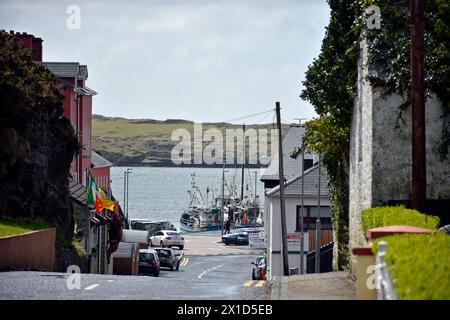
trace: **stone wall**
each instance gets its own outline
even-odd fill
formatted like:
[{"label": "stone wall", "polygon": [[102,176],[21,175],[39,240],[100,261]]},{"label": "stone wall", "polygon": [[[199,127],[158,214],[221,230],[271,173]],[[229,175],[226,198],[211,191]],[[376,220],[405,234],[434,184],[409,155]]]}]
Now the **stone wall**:
[{"label": "stone wall", "polygon": [[[367,64],[367,48],[362,42],[360,59],[358,65],[358,94],[354,104],[350,143],[350,248],[364,244],[365,240],[360,225],[360,214],[363,209],[374,206],[384,205],[391,201],[409,201],[411,197],[411,169],[412,165],[411,136],[411,109],[409,105],[405,110],[400,110],[400,105],[405,102],[405,98],[397,94],[384,95],[382,88],[372,88],[366,77],[372,72]],[[438,150],[438,145],[444,120],[441,103],[434,93],[426,101],[426,135],[427,169],[427,199],[450,199],[450,160],[441,161]]]}]

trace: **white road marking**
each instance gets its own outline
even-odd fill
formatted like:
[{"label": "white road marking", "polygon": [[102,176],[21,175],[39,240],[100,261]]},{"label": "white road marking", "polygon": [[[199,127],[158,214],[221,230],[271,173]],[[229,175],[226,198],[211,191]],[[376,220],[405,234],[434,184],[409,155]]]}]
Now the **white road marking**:
[{"label": "white road marking", "polygon": [[106,281],[108,282],[113,282],[115,281],[110,279],[108,280]]},{"label": "white road marking", "polygon": [[181,266],[183,267],[186,266],[189,260],[189,258],[185,257],[187,258],[184,257],[181,262],[180,265]]},{"label": "white road marking", "polygon": [[87,287],[83,290],[91,290],[99,286],[99,284],[94,284],[92,285]]},{"label": "white road marking", "polygon": [[207,273],[211,271],[212,271],[216,270],[225,265],[226,264],[222,264],[220,265],[204,271],[198,276],[198,279],[200,279]]}]

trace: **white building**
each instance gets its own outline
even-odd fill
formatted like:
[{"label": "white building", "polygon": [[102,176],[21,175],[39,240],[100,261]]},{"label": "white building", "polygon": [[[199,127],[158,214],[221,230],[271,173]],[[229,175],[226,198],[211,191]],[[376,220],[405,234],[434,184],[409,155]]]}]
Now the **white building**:
[{"label": "white building", "polygon": [[[299,240],[293,240],[299,236],[300,228],[301,188],[303,166],[305,171],[304,192],[304,250],[307,252],[315,249],[315,231],[315,224],[317,216],[318,174],[318,167],[314,155],[310,153],[305,153],[303,164],[301,156],[290,157],[294,150],[302,145],[305,129],[304,125],[291,125],[283,140],[283,166],[285,181],[285,196],[287,232],[290,238],[288,242],[289,252],[289,268],[300,268],[300,247]],[[265,193],[264,206],[267,259],[268,277],[283,275],[281,244],[281,220],[279,194],[279,156],[277,152],[273,157],[270,165],[265,171],[261,178],[265,185]],[[327,177],[321,169],[321,220],[322,224],[321,245],[332,241],[332,235],[330,213],[330,203],[328,194]],[[306,256],[304,267],[306,273]]]},{"label": "white building", "polygon": [[[282,254],[281,249],[282,244],[281,229],[281,214],[279,192],[279,186],[278,186],[266,192],[264,207],[265,213],[265,224],[268,280],[275,276],[283,276]],[[304,229],[304,251],[311,251],[315,249],[315,229],[317,217],[318,197],[318,166],[317,164],[305,171],[304,178],[304,208],[303,213]],[[292,236],[301,232],[300,224],[301,218],[301,197],[302,175],[300,174],[285,182],[285,189],[286,226],[288,235]],[[330,202],[328,193],[327,178],[321,168],[320,201],[321,241],[321,246],[332,241],[332,227],[330,215]],[[300,268],[300,245],[298,240],[294,241],[288,240],[289,264],[289,268]],[[306,255],[304,255],[304,271],[306,274]]]}]

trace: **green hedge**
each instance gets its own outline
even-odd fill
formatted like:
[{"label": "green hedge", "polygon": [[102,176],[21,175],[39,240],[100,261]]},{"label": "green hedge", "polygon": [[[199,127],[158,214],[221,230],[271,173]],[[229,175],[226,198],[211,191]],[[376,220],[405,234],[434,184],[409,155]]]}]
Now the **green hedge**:
[{"label": "green hedge", "polygon": [[405,234],[389,236],[377,240],[372,248],[375,254],[379,241],[383,240],[388,243],[386,255],[386,263],[394,284],[398,299],[419,300],[450,300],[450,236],[439,231],[435,234]]},{"label": "green hedge", "polygon": [[421,227],[431,229],[437,229],[439,222],[439,218],[437,217],[423,214],[415,210],[407,209],[402,206],[387,206],[383,207],[376,207],[363,210],[361,219],[363,231],[365,231],[372,228],[385,226],[398,225],[403,225]]}]

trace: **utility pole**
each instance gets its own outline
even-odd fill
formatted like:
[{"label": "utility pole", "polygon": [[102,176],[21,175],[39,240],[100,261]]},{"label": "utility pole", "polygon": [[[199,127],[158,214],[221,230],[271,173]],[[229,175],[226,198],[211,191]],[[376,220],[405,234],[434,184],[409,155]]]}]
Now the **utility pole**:
[{"label": "utility pole", "polygon": [[287,234],[286,221],[285,203],[284,190],[284,176],[283,159],[282,136],[281,124],[280,107],[280,103],[276,101],[276,112],[278,133],[279,145],[279,176],[280,198],[281,220],[282,254],[283,264],[284,276],[289,276],[289,271],[288,250],[286,232]]},{"label": "utility pole", "polygon": [[246,158],[246,153],[245,128],[245,124],[243,124],[243,157],[242,170],[241,175],[242,173],[241,180],[241,204],[243,203],[244,197],[244,173]]},{"label": "utility pole", "polygon": [[[224,195],[225,189],[224,191],[225,185],[225,161],[223,165],[222,180],[222,193],[221,210],[221,234],[223,235],[224,216],[225,210],[224,211],[225,202]],[[228,218],[229,220],[229,217]]]},{"label": "utility pole", "polygon": [[[300,242],[300,274],[304,274],[304,220],[304,171],[305,173],[304,166],[304,148],[302,145],[301,150],[301,159],[302,175],[301,180],[302,178],[301,187],[301,202],[300,223],[301,235]],[[302,143],[303,145],[303,140]]]},{"label": "utility pole", "polygon": [[319,152],[318,171],[318,195],[317,210],[316,231],[316,244],[315,265],[315,273],[320,273],[320,251],[321,243],[320,234],[321,230],[320,211],[320,200],[321,192],[320,194],[321,182],[321,155]]},{"label": "utility pole", "polygon": [[[258,215],[259,213],[259,206],[257,192],[257,176],[258,172],[256,171],[254,171],[255,179],[254,200],[254,204],[258,209]],[[255,226],[256,228],[257,216],[254,216],[253,224],[254,228]]]},{"label": "utility pole", "polygon": [[255,195],[254,193],[255,198],[254,196],[255,200],[255,206],[257,203],[257,197],[258,199],[257,192],[257,173],[259,172],[255,171],[254,170],[255,180],[255,187],[254,191]]},{"label": "utility pole", "polygon": [[421,0],[410,0],[411,14],[411,95],[412,117],[412,207],[420,212],[425,212],[426,198],[426,147],[425,116],[424,77],[425,72],[424,67],[424,9],[425,1]]}]

